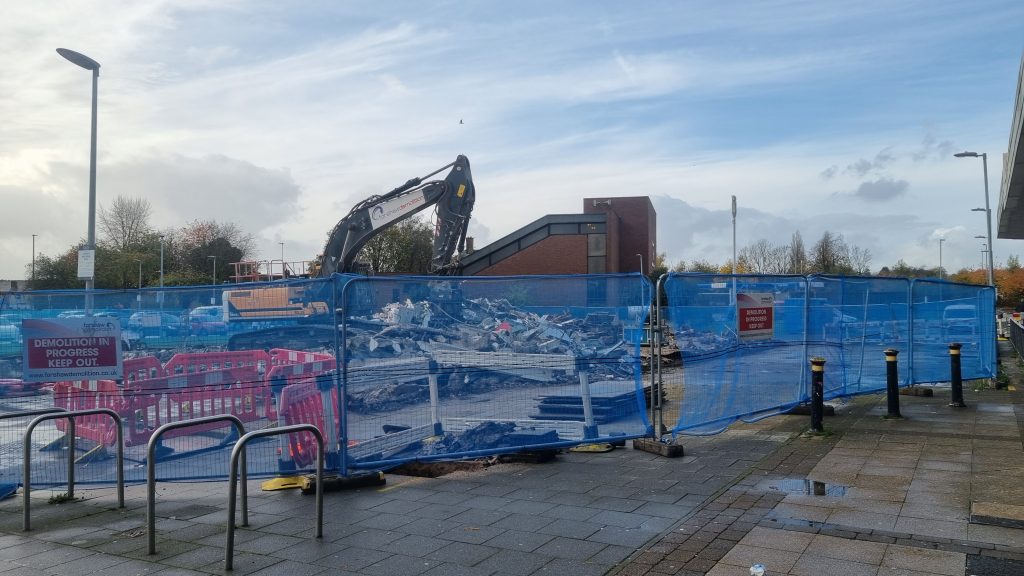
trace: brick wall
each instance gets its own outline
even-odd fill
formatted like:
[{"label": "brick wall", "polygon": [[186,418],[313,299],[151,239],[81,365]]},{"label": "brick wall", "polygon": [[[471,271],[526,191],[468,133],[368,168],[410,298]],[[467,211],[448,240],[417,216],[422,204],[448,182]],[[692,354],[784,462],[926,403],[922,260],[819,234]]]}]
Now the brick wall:
[{"label": "brick wall", "polygon": [[555,235],[546,238],[481,271],[476,275],[519,275],[542,274],[587,274],[587,235]]}]

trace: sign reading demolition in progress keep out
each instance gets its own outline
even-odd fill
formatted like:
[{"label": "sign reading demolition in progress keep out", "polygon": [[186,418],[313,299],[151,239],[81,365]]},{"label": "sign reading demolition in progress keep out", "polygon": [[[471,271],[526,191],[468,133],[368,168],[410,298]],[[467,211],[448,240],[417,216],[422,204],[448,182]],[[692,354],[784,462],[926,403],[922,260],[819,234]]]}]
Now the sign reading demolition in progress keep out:
[{"label": "sign reading demolition in progress keep out", "polygon": [[774,334],[774,296],[770,293],[739,293],[736,300],[737,304],[738,336],[744,339],[771,339]]},{"label": "sign reading demolition in progress keep out", "polygon": [[43,382],[65,380],[118,379],[122,377],[122,365],[119,322],[116,318],[97,317],[93,318],[81,318],[34,320],[23,320],[24,362],[23,379],[27,382]]}]

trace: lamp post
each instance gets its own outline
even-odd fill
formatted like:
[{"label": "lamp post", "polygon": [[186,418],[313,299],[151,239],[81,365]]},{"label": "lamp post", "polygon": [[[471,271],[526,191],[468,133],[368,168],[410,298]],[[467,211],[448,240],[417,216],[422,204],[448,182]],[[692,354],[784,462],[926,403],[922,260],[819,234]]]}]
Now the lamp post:
[{"label": "lamp post", "polygon": [[732,274],[735,276],[737,269],[737,265],[736,260],[737,256],[736,243],[736,226],[737,204],[737,200],[735,195],[732,195],[731,200],[732,224],[732,248],[733,246],[732,255]]},{"label": "lamp post", "polygon": [[943,279],[943,258],[942,245],[946,238],[939,238],[939,278],[941,282]]},{"label": "lamp post", "polygon": [[988,284],[994,287],[994,266],[992,233],[991,220],[991,213],[989,201],[989,189],[987,169],[987,153],[980,153],[966,151],[954,154],[957,158],[971,157],[975,158],[981,156],[983,163],[984,189],[985,195],[985,208],[976,208],[971,211],[981,211],[985,212],[986,217],[988,249]]},{"label": "lamp post", "polygon": [[32,234],[32,248],[31,271],[31,275],[30,280],[34,285],[35,269],[35,259],[36,255],[35,246],[35,240],[38,234]]},{"label": "lamp post", "polygon": [[212,284],[214,288],[211,292],[210,304],[215,306],[216,302],[216,291],[215,287],[217,282],[216,279],[216,255],[212,255],[207,258],[213,260],[213,269]]},{"label": "lamp post", "polygon": [[138,276],[137,289],[141,289],[142,277],[142,260],[138,259],[134,261],[138,263]]},{"label": "lamp post", "polygon": [[165,237],[162,233],[159,237],[160,239],[160,259],[159,282],[159,287],[162,289],[164,286],[164,245]]},{"label": "lamp post", "polygon": [[[97,131],[97,104],[99,63],[85,55],[65,48],[57,48],[58,54],[79,67],[92,71],[92,100],[90,168],[88,215],[88,233],[86,249],[93,252],[93,268],[95,264],[95,202]],[[86,291],[93,291],[95,273],[94,268],[86,279]],[[87,315],[91,310],[92,298],[87,292],[85,301]]]},{"label": "lamp post", "polygon": [[983,269],[985,267],[986,257],[987,252],[989,252],[987,243],[983,243],[981,252],[982,256],[982,265]]},{"label": "lamp post", "polygon": [[282,278],[286,277],[285,276],[285,271],[284,248],[284,242],[279,242],[281,249],[282,274]]},{"label": "lamp post", "polygon": [[642,254],[638,253],[635,255],[639,258],[640,266],[639,270],[642,275],[644,273],[643,258]]}]

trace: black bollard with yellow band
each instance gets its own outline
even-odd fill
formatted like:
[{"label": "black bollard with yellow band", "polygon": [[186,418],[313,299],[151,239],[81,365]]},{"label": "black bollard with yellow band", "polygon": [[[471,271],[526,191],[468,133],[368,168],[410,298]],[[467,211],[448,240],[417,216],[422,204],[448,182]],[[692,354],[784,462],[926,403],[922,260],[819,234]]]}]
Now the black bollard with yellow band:
[{"label": "black bollard with yellow band", "polygon": [[951,377],[951,401],[949,406],[954,407],[965,407],[963,396],[963,392],[961,370],[961,350],[962,344],[953,342],[949,346]]},{"label": "black bollard with yellow band", "polygon": [[897,359],[898,351],[894,349],[887,349],[884,351],[886,362],[887,388],[887,418],[902,418],[900,411],[899,400],[898,372]]},{"label": "black bollard with yellow band", "polygon": [[823,418],[824,408],[823,399],[824,395],[823,386],[823,382],[825,359],[820,357],[815,357],[810,360],[811,364],[812,377],[811,396],[811,432],[819,433],[823,432]]}]

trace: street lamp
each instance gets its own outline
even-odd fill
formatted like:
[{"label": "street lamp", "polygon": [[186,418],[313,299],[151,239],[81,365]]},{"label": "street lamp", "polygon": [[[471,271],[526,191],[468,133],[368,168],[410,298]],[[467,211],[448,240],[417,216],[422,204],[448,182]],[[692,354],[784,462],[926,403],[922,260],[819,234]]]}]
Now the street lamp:
[{"label": "street lamp", "polygon": [[142,277],[142,260],[137,259],[134,261],[138,263],[138,278],[137,289],[141,289]]},{"label": "street lamp", "polygon": [[989,201],[989,190],[987,170],[987,154],[966,151],[954,154],[957,158],[971,157],[975,158],[981,156],[983,163],[983,168],[985,199],[985,209],[980,208],[972,209],[972,211],[985,211],[987,228],[988,252],[988,284],[994,287],[994,266],[992,233],[991,220],[991,213]]},{"label": "street lamp", "polygon": [[282,278],[286,277],[285,276],[285,270],[284,249],[284,242],[279,242],[281,249],[282,274]]},{"label": "street lamp", "polygon": [[945,238],[939,238],[939,277],[940,281],[943,280],[943,271],[942,244],[945,240]]},{"label": "street lamp", "polygon": [[218,258],[214,255],[210,255],[212,256],[208,256],[208,259],[212,259],[213,263],[213,267],[212,284],[216,285],[217,281],[216,280],[216,258]]},{"label": "street lamp", "polygon": [[162,289],[164,286],[164,245],[165,237],[162,233],[159,237],[160,239],[160,260],[159,283],[159,287]]},{"label": "street lamp", "polygon": [[638,253],[635,255],[639,258],[640,264],[640,266],[639,270],[642,275],[644,272],[643,262],[643,258],[642,254]]},{"label": "street lamp", "polygon": [[32,244],[31,275],[30,280],[34,285],[35,271],[35,259],[36,255],[35,246],[35,240],[38,234],[32,234]]},{"label": "street lamp", "polygon": [[[85,55],[65,48],[57,48],[58,54],[79,67],[92,71],[92,100],[90,168],[88,217],[88,233],[86,249],[92,252],[93,268],[86,279],[86,290],[90,291],[94,288],[95,266],[95,202],[97,131],[97,104],[99,63]],[[86,313],[91,312],[91,295],[86,294]]]},{"label": "street lamp", "polygon": [[736,226],[737,204],[737,200],[735,195],[732,195],[731,202],[733,242],[732,267],[732,274],[735,276],[737,270],[736,257],[737,259],[736,250]]}]

